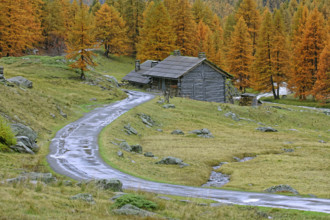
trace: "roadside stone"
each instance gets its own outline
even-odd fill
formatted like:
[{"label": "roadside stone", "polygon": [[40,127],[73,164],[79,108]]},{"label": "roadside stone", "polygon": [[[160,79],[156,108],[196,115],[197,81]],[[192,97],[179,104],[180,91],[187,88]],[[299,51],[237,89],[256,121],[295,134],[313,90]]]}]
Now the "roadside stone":
[{"label": "roadside stone", "polygon": [[171,134],[178,135],[184,135],[184,132],[178,129],[173,131],[172,130]]},{"label": "roadside stone", "polygon": [[16,76],[18,77],[14,77],[6,80],[9,82],[15,84],[20,87],[32,88],[33,87],[33,83],[29,80],[21,76]]},{"label": "roadside stone", "polygon": [[171,108],[175,108],[175,105],[173,104],[165,104],[167,105],[163,105],[163,108],[167,109]]},{"label": "roadside stone", "polygon": [[277,130],[271,127],[259,127],[255,129],[262,132],[279,132]]},{"label": "roadside stone", "polygon": [[240,120],[239,116],[232,112],[227,112],[225,115],[225,117],[229,117],[233,120],[236,121],[240,121]]},{"label": "roadside stone", "polygon": [[131,152],[132,151],[132,147],[126,142],[122,142],[121,144],[120,142],[120,147],[123,151],[124,150],[128,152]]},{"label": "roadside stone", "polygon": [[153,216],[156,214],[139,208],[130,204],[127,204],[125,205],[119,209],[112,210],[114,211],[112,212],[118,215],[132,215],[136,216],[147,217]]},{"label": "roadside stone", "polygon": [[117,179],[99,179],[101,180],[96,180],[96,185],[100,188],[106,190],[110,190],[116,192],[122,192],[122,187],[123,185],[121,181]]},{"label": "roadside stone", "polygon": [[118,157],[124,157],[124,155],[122,151],[118,151],[117,153]]},{"label": "roadside stone", "polygon": [[157,162],[155,163],[158,164],[174,165],[180,165],[180,167],[190,166],[189,165],[189,164],[184,163],[180,158],[176,158],[171,156],[168,156]]},{"label": "roadside stone", "polygon": [[136,135],[138,134],[137,130],[130,126],[132,125],[128,124],[124,126],[125,132],[129,135],[133,135],[131,134]]},{"label": "roadside stone", "polygon": [[288,185],[280,184],[282,185],[279,185],[273,186],[265,190],[265,192],[272,193],[285,192],[283,193],[287,192],[294,193],[292,194],[298,195],[299,193],[295,189]]},{"label": "roadside stone", "polygon": [[95,204],[95,202],[92,195],[90,194],[85,193],[81,193],[79,194],[78,194],[74,196],[71,197],[70,200],[81,200],[86,202],[90,204]]},{"label": "roadside stone", "polygon": [[144,155],[146,157],[154,157],[154,154],[151,152],[145,152]]},{"label": "roadside stone", "polygon": [[142,146],[138,145],[131,145],[131,150],[132,148],[131,152],[133,152],[137,153],[142,154],[143,151]]}]

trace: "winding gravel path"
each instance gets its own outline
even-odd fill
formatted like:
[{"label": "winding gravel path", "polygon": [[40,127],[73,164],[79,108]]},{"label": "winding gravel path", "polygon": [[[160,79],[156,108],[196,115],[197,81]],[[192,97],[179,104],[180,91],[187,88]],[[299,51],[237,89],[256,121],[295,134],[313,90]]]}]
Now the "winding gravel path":
[{"label": "winding gravel path", "polygon": [[95,109],[78,120],[67,125],[56,134],[50,145],[50,153],[47,158],[50,165],[56,172],[70,177],[77,180],[111,178],[118,178],[123,182],[124,188],[137,190],[141,190],[163,194],[175,195],[187,197],[194,197],[211,199],[219,202],[246,205],[272,207],[303,210],[330,213],[330,200],[326,199],[312,198],[306,198],[260,193],[256,193],[203,188],[168,184],[153,182],[134,177],[116,170],[107,164],[100,158],[98,148],[98,136],[102,129],[108,125],[118,117],[132,108],[153,99],[154,95],[133,91],[128,91],[129,97],[126,99],[107,106]]}]

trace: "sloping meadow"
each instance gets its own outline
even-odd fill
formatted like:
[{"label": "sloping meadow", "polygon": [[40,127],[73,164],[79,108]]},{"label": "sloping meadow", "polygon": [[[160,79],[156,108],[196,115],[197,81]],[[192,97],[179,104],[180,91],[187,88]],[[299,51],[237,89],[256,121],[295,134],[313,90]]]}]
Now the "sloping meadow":
[{"label": "sloping meadow", "polygon": [[[180,98],[175,98],[170,100],[177,108],[164,109],[162,104],[157,103],[157,98],[130,111],[114,122],[103,131],[100,138],[101,154],[106,161],[115,167],[123,171],[144,178],[164,182],[196,186],[201,186],[207,182],[213,167],[225,162],[217,171],[230,175],[230,182],[222,187],[226,189],[231,189],[253,191],[262,191],[269,187],[280,184],[288,184],[304,195],[311,194],[321,197],[330,198],[330,184],[329,168],[330,156],[330,132],[329,128],[330,117],[320,111],[268,104],[257,107],[242,107],[234,105],[204,102]],[[140,144],[143,148],[143,152],[151,152],[156,157],[145,157],[141,154],[126,152],[118,146],[124,140],[131,145]],[[156,162],[167,156],[178,157],[190,166],[185,166],[156,164]],[[190,131],[205,128],[210,130],[214,138],[205,138],[189,133]],[[143,123],[140,117],[141,113],[148,115],[156,122],[152,128]],[[128,135],[123,127],[128,124],[138,131],[138,135]],[[279,132],[262,132],[255,129],[259,127],[272,127]],[[170,133],[178,129],[182,130],[185,135],[175,135]],[[256,157],[250,161],[238,162],[238,158],[242,159],[246,157]],[[122,158],[117,155],[119,150],[125,154]]]}]

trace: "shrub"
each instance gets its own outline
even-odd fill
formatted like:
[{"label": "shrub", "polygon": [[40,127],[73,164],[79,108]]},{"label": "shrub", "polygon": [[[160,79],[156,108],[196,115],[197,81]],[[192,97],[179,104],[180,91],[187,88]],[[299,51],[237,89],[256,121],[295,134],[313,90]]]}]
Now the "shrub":
[{"label": "shrub", "polygon": [[9,146],[14,145],[16,144],[16,140],[14,135],[10,127],[0,115],[0,151],[7,151]]},{"label": "shrub", "polygon": [[157,204],[144,198],[144,197],[133,194],[127,194],[122,196],[117,199],[116,200],[114,204],[115,207],[119,208],[127,204],[130,204],[135,206],[139,208],[143,208],[145,209],[152,210],[157,208]]}]

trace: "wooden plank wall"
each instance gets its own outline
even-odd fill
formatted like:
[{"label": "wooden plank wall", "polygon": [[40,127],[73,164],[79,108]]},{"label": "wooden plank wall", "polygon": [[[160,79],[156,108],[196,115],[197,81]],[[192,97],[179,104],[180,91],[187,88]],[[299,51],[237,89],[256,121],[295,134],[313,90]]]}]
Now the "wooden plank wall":
[{"label": "wooden plank wall", "polygon": [[208,65],[203,63],[197,67],[190,72],[185,75],[181,78],[181,88],[180,92],[181,96],[186,97],[197,100],[206,101],[216,102],[220,102],[225,103],[225,77],[216,71]]}]

